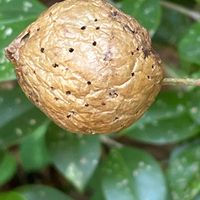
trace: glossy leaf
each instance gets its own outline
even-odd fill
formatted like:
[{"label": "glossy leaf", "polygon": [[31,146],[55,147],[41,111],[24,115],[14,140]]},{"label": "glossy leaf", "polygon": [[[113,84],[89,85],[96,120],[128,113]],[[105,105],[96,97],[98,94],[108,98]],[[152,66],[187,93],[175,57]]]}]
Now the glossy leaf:
[{"label": "glossy leaf", "polygon": [[13,80],[16,78],[12,64],[7,60],[5,56],[4,49],[22,30],[29,24],[34,20],[32,19],[23,19],[23,20],[16,22],[18,23],[13,22],[11,23],[7,23],[2,25],[0,19],[0,42],[1,40],[0,47],[0,81]]},{"label": "glossy leaf", "polygon": [[41,11],[45,9],[45,6],[44,6],[36,0],[17,0],[19,1],[13,0],[0,0],[0,42],[1,40],[0,47],[0,81],[11,80],[15,79],[15,76],[14,71],[12,66],[5,57],[4,53],[4,49],[22,30],[33,21],[35,20]]},{"label": "glossy leaf", "polygon": [[72,183],[78,190],[83,191],[83,190],[94,171],[98,163],[100,155],[100,144],[99,137],[95,136],[79,135],[72,134],[63,130],[59,128],[55,125],[52,125],[49,129],[47,135],[47,142],[52,160],[54,164],[61,173],[68,179],[69,179]]},{"label": "glossy leaf", "polygon": [[200,144],[198,141],[195,145],[195,143],[190,145],[183,146],[176,149],[174,151],[170,159],[169,164],[168,175],[169,183],[173,200],[187,200],[200,199],[195,197],[200,194],[200,164],[199,160],[200,152]]},{"label": "glossy leaf", "polygon": [[102,187],[100,187],[102,184],[102,179],[101,168],[101,164],[99,164],[99,165],[95,171],[89,183],[88,188],[88,189],[91,193],[91,195],[90,200],[105,200],[105,198],[103,194]]},{"label": "glossy leaf", "polygon": [[0,152],[0,175],[1,173],[0,178],[0,185],[3,185],[4,184],[11,179],[14,174],[15,174],[16,170],[16,162],[14,158],[10,153],[4,152]]},{"label": "glossy leaf", "polygon": [[26,135],[31,133],[42,124],[46,119],[46,117],[36,108],[29,102],[22,92],[18,87],[16,87],[10,90],[0,90],[0,144],[0,148],[4,148],[10,145],[20,141],[22,137]]},{"label": "glossy leaf", "polygon": [[198,88],[194,89],[194,90],[190,92],[190,94],[189,98],[190,98],[188,102],[188,111],[190,115],[196,123],[200,125],[200,105],[198,100],[196,99],[200,99],[200,92],[199,88]]},{"label": "glossy leaf", "polygon": [[152,156],[141,150],[137,149],[125,147],[121,149],[113,149],[110,153],[107,159],[104,164],[103,168],[102,181],[102,186],[105,197],[106,200],[148,200],[167,200],[167,191],[164,177],[162,172],[157,162],[153,158]]},{"label": "glossy leaf", "polygon": [[22,198],[24,197],[16,192],[8,192],[6,193],[0,193],[0,200],[27,200],[24,198]]},{"label": "glossy leaf", "polygon": [[[47,130],[49,124],[48,120],[47,122],[45,122],[40,126],[32,132],[33,133],[29,135],[22,140],[22,144],[20,146],[20,158],[21,158],[24,169],[28,171],[34,171],[39,170],[43,168],[48,164],[50,159],[49,156],[46,145],[45,140],[45,134]],[[31,153],[31,157],[30,155]]]},{"label": "glossy leaf", "polygon": [[184,140],[193,136],[197,134],[199,130],[199,125],[195,121],[193,116],[192,118],[190,110],[194,107],[187,104],[191,101],[190,98],[191,92],[183,92],[171,91],[169,92],[164,92],[159,95],[156,102],[150,108],[148,112],[137,122],[128,128],[122,131],[121,133],[126,134],[130,137],[145,142],[159,144],[163,144],[172,143]]},{"label": "glossy leaf", "polygon": [[71,200],[71,198],[66,195],[62,192],[56,189],[52,188],[48,186],[40,185],[27,185],[29,186],[24,186],[20,188],[19,187],[16,191],[24,197],[24,200]]},{"label": "glossy leaf", "polygon": [[148,29],[151,35],[153,35],[158,27],[159,23],[160,23],[161,11],[160,4],[160,0],[139,0],[135,1],[131,0],[123,0],[119,3],[121,3],[120,7],[123,11],[132,16],[136,18],[144,27]]},{"label": "glossy leaf", "polygon": [[[165,43],[175,46],[177,45],[180,39],[185,33],[188,29],[191,23],[188,17],[180,13],[170,9],[167,9],[163,8],[161,22],[159,27],[155,35],[154,39],[162,44]],[[178,29],[177,27],[178,24]]]},{"label": "glossy leaf", "polygon": [[200,66],[200,58],[199,60],[200,54],[200,22],[198,22],[193,25],[192,26],[187,32],[182,39],[179,44],[179,48],[180,57],[184,60],[188,61],[192,63],[199,64]]},{"label": "glossy leaf", "polygon": [[101,188],[99,188],[99,184],[95,186],[97,187],[93,189],[92,192],[92,198],[91,196],[90,200],[105,200],[105,197],[104,196]]},{"label": "glossy leaf", "polygon": [[45,7],[45,6],[37,0],[0,0],[1,7],[0,8],[0,20],[15,20],[17,21],[19,19],[32,16],[33,15],[37,15],[46,8]]}]

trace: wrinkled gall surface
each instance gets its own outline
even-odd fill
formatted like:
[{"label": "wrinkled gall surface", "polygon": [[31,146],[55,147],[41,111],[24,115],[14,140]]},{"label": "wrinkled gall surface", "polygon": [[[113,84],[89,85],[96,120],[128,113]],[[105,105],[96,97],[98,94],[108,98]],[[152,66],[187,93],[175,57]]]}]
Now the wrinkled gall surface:
[{"label": "wrinkled gall surface", "polygon": [[25,93],[34,104],[38,107],[58,125],[72,132],[85,133],[107,133],[116,132],[130,125],[141,117],[154,100],[160,89],[163,76],[160,59],[154,52],[151,47],[151,42],[148,34],[146,30],[138,24],[136,20],[126,15],[103,0],[68,0],[55,4],[45,12],[33,23],[29,26],[10,44],[6,50],[7,56],[16,67],[16,72],[19,83]]}]

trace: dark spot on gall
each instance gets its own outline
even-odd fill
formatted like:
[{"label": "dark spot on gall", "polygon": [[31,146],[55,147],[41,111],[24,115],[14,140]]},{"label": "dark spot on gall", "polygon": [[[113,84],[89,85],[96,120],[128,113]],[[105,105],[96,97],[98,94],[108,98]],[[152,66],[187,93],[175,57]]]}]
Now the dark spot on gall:
[{"label": "dark spot on gall", "polygon": [[87,81],[87,84],[90,85],[91,85],[91,81]]},{"label": "dark spot on gall", "polygon": [[69,48],[69,52],[71,53],[75,50],[73,48]]},{"label": "dark spot on gall", "polygon": [[146,59],[151,53],[151,51],[145,48],[142,48],[142,50],[144,54],[144,59]]},{"label": "dark spot on gall", "polygon": [[116,117],[115,116],[115,120],[118,120],[120,118]]},{"label": "dark spot on gall", "polygon": [[68,118],[69,118],[76,113],[73,111],[69,111],[67,117]]},{"label": "dark spot on gall", "polygon": [[104,102],[102,102],[101,105],[104,106],[107,104]]},{"label": "dark spot on gall", "polygon": [[51,86],[52,87],[50,87],[53,91],[55,88]]},{"label": "dark spot on gall", "polygon": [[131,55],[134,55],[134,52],[132,50]]},{"label": "dark spot on gall", "polygon": [[41,28],[37,28],[37,31],[41,30],[39,29]]},{"label": "dark spot on gall", "polygon": [[114,16],[114,17],[118,15],[118,13],[119,12],[116,11],[112,12],[112,16]]},{"label": "dark spot on gall", "polygon": [[156,68],[154,67],[156,66],[152,65],[152,69]]},{"label": "dark spot on gall", "polygon": [[34,69],[33,73],[36,74],[36,71]]},{"label": "dark spot on gall", "polygon": [[56,101],[60,99],[57,97],[54,98]]},{"label": "dark spot on gall", "polygon": [[150,79],[152,78],[148,75],[147,78]]},{"label": "dark spot on gall", "polygon": [[96,27],[96,30],[99,30],[100,28],[101,27]]},{"label": "dark spot on gall", "polygon": [[131,74],[132,77],[136,75],[135,74],[133,71]]},{"label": "dark spot on gall", "polygon": [[70,95],[71,93],[71,91],[66,91],[66,95]]},{"label": "dark spot on gall", "polygon": [[55,68],[60,66],[56,63],[55,62],[52,66]]},{"label": "dark spot on gall", "polygon": [[45,49],[43,48],[42,48],[40,50],[43,54]]},{"label": "dark spot on gall", "polygon": [[114,90],[112,90],[109,92],[109,96],[113,98],[114,98],[118,97],[118,93]]},{"label": "dark spot on gall", "polygon": [[82,26],[81,29],[81,30],[85,30],[86,28],[86,26]]},{"label": "dark spot on gall", "polygon": [[94,19],[95,22],[99,21],[97,20],[99,19]]},{"label": "dark spot on gall", "polygon": [[88,107],[90,105],[87,103],[86,102],[85,107]]},{"label": "dark spot on gall", "polygon": [[138,46],[136,50],[139,51],[139,47]]},{"label": "dark spot on gall", "polygon": [[97,42],[95,41],[91,44],[94,46],[98,45],[97,44]]}]

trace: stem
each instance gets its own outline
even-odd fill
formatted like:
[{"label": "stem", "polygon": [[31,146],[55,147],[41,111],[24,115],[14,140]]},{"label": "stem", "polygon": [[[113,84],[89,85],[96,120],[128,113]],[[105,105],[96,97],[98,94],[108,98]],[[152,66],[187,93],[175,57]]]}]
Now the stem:
[{"label": "stem", "polygon": [[103,143],[109,146],[111,146],[119,148],[120,148],[124,146],[122,144],[107,136],[101,136],[100,138]]},{"label": "stem", "polygon": [[165,1],[161,1],[161,5],[166,8],[172,9],[183,14],[192,18],[193,19],[198,21],[199,19],[200,21],[200,13],[189,9],[177,4],[170,2]]},{"label": "stem", "polygon": [[200,86],[200,79],[183,78],[164,78],[163,83],[163,85],[179,85],[194,86]]}]

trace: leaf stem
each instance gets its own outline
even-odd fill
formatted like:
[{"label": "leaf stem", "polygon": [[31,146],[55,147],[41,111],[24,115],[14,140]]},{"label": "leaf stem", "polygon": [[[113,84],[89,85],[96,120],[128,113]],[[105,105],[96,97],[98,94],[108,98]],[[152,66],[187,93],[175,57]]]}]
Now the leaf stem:
[{"label": "leaf stem", "polygon": [[103,143],[109,146],[111,146],[119,148],[123,147],[123,144],[122,144],[107,136],[101,136],[100,138],[102,142]]},{"label": "leaf stem", "polygon": [[167,8],[172,9],[185,15],[193,19],[198,21],[199,19],[200,21],[200,13],[196,11],[191,10],[182,6],[171,2],[165,1],[164,0],[160,2],[163,7]]},{"label": "leaf stem", "polygon": [[164,78],[163,83],[163,85],[178,85],[193,86],[200,86],[200,79],[184,78]]}]

